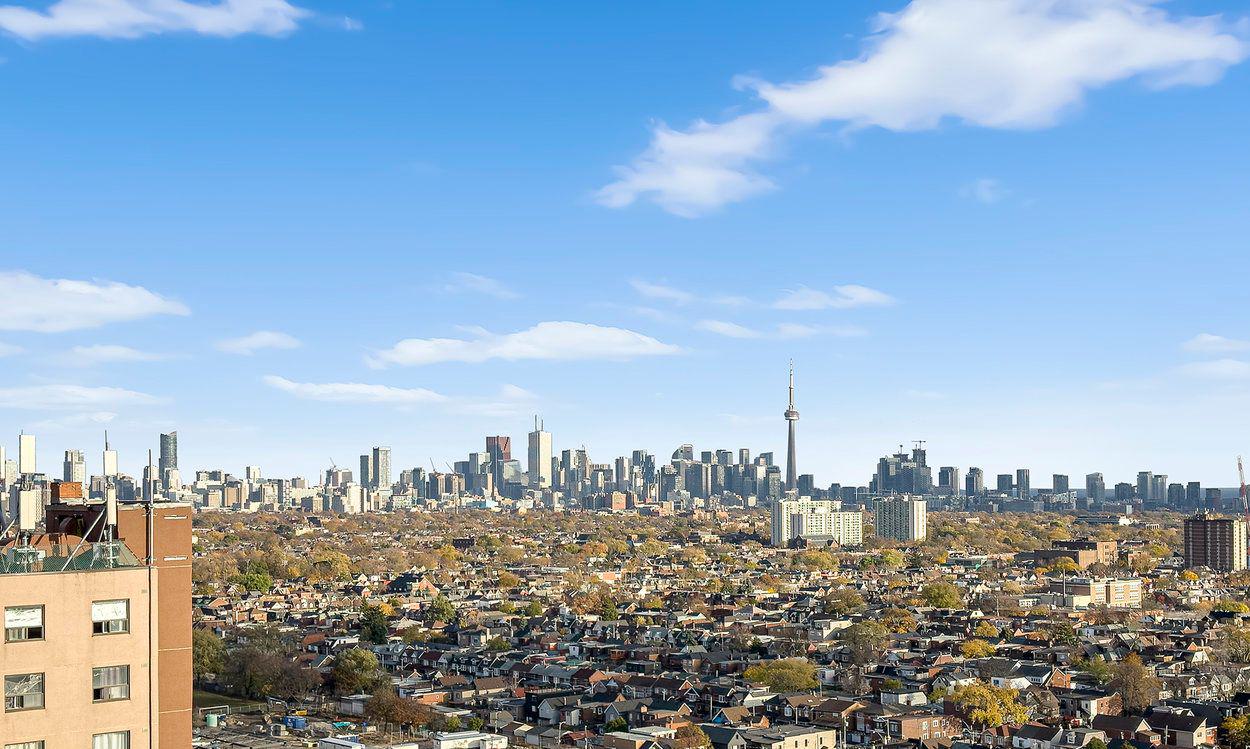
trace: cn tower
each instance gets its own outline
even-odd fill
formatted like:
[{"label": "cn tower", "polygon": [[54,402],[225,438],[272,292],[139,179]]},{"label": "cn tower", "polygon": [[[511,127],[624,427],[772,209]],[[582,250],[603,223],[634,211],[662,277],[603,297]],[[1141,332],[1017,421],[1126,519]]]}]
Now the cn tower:
[{"label": "cn tower", "polygon": [[787,492],[796,489],[797,484],[796,451],[795,435],[796,431],[796,423],[799,418],[799,412],[795,409],[794,392],[794,371],[793,362],[791,359],[789,374],[789,404],[784,416],[788,425],[788,446],[787,453],[786,486]]}]

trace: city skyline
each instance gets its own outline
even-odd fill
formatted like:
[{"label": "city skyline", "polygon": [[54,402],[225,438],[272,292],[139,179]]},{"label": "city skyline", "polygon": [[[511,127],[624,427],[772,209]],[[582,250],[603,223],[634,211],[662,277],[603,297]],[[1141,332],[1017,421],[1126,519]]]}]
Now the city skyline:
[{"label": "city skyline", "polygon": [[[1250,406],[1250,331],[1244,319],[1247,153],[1240,134],[1250,128],[1243,7],[1221,0],[1040,3],[1001,2],[973,38],[957,34],[979,4],[934,0],[796,4],[780,17],[770,7],[496,8],[486,15],[452,4],[342,7],[275,0],[271,26],[215,5],[205,26],[175,12],[139,23],[105,13],[85,24],[70,3],[0,4],[0,75],[10,103],[0,133],[6,160],[0,181],[0,433],[37,432],[93,459],[104,427],[132,473],[157,434],[180,430],[188,465],[262,465],[307,476],[374,443],[420,459],[477,449],[479,434],[523,435],[538,411],[557,441],[612,456],[684,443],[786,449],[777,417],[783,362],[794,358],[803,384],[797,463],[823,480],[857,475],[892,445],[922,438],[939,447],[940,464],[1058,473],[1130,476],[1148,466],[1217,486],[1235,483],[1234,455],[1250,451],[1236,416]],[[1057,39],[1083,40],[1062,66],[982,66],[992,38],[1047,60]],[[61,105],[69,100],[96,125],[88,136]],[[966,66],[934,64],[945,49],[960,49]],[[856,94],[867,80],[883,99]],[[947,23],[917,27],[918,13]],[[895,66],[925,75],[892,77]]]}]

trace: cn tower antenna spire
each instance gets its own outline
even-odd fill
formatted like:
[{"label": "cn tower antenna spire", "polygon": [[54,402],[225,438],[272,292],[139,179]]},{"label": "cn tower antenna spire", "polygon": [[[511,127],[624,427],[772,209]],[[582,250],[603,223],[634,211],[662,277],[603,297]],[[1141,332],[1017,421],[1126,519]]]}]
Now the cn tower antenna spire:
[{"label": "cn tower antenna spire", "polygon": [[795,407],[794,392],[794,371],[793,360],[791,360],[789,370],[789,398],[788,407],[784,415],[788,425],[788,440],[786,482],[786,490],[791,491],[797,489],[796,423],[799,418],[799,413]]}]

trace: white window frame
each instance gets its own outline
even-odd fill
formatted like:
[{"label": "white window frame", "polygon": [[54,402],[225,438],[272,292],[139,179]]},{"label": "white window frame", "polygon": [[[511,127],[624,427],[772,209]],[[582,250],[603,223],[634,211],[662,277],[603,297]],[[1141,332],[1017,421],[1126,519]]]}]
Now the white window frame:
[{"label": "white window frame", "polygon": [[4,749],[44,749],[45,742],[42,740],[31,740],[31,741],[12,743],[4,745]]}]

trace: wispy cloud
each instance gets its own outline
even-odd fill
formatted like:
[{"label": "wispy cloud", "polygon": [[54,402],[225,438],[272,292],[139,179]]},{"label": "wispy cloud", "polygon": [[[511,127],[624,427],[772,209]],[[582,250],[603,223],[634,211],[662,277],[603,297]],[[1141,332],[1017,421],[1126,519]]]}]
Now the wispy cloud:
[{"label": "wispy cloud", "polygon": [[793,310],[845,309],[869,306],[885,306],[895,303],[895,299],[884,292],[869,287],[858,285],[842,285],[833,287],[832,293],[822,291],[804,286],[784,292],[773,304],[776,309]]},{"label": "wispy cloud", "polygon": [[181,303],[161,296],[142,287],[107,281],[89,281],[43,278],[24,271],[0,271],[0,330],[17,330],[41,332],[59,332],[100,327],[110,323],[135,320],[158,315],[189,315],[189,309]]},{"label": "wispy cloud", "polygon": [[671,286],[637,279],[632,279],[629,284],[641,295],[650,298],[664,300],[681,304],[687,303],[695,300],[696,296],[691,292]]},{"label": "wispy cloud", "polygon": [[727,337],[745,339],[761,338],[763,334],[758,330],[730,322],[718,320],[702,320],[695,324],[696,329]]},{"label": "wispy cloud", "polygon": [[839,337],[859,337],[867,335],[867,331],[856,326],[830,326],[793,323],[781,323],[771,328],[754,328],[727,321],[710,319],[700,321],[694,325],[696,329],[730,338],[747,339],[773,338],[786,339],[796,339],[824,335]]},{"label": "wispy cloud", "polygon": [[251,355],[258,351],[267,349],[288,350],[298,348],[303,344],[296,338],[283,332],[261,330],[242,337],[219,341],[215,345],[218,350],[228,353],[240,355]]},{"label": "wispy cloud", "polygon": [[417,366],[445,362],[476,363],[494,359],[509,360],[550,360],[629,359],[638,357],[676,354],[680,348],[631,330],[577,322],[553,321],[540,323],[522,331],[500,335],[481,330],[475,338],[464,339],[442,338],[405,339],[386,349],[367,357],[367,363],[374,368],[393,366]]},{"label": "wispy cloud", "polygon": [[1238,380],[1250,378],[1250,362],[1227,358],[1215,360],[1189,363],[1181,366],[1180,371],[1187,375],[1200,378],[1218,380]]},{"label": "wispy cloud", "polygon": [[67,365],[85,367],[111,363],[132,362],[153,362],[169,359],[169,355],[160,353],[148,352],[121,345],[99,344],[88,346],[75,346],[65,355],[61,358]]},{"label": "wispy cloud", "polygon": [[1238,339],[1234,339],[1208,333],[1200,333],[1182,344],[1182,348],[1189,351],[1207,353],[1223,353],[1245,351],[1250,350],[1250,341]]},{"label": "wispy cloud", "polygon": [[262,380],[269,386],[303,399],[327,402],[358,403],[421,404],[445,402],[447,397],[429,389],[421,388],[402,388],[385,385],[354,382],[337,382],[321,383],[299,382],[275,375],[267,375]]},{"label": "wispy cloud", "polygon": [[96,387],[65,384],[45,384],[31,386],[0,388],[0,408],[40,410],[73,409],[131,405],[150,405],[164,402],[161,398],[144,393],[116,387]]},{"label": "wispy cloud", "polygon": [[[120,39],[130,39],[165,33],[187,33],[220,37],[231,37],[248,34],[279,36],[295,31],[301,21],[311,16],[310,12],[283,0],[220,0],[216,2],[195,2],[191,0],[58,0],[42,10],[10,5],[0,7],[0,30],[30,41],[51,37],[89,36]],[[351,29],[351,19],[345,19],[343,27]]]},{"label": "wispy cloud", "polygon": [[849,130],[876,127],[898,132],[930,130],[949,120],[972,126],[999,129],[1032,129],[1052,126],[1083,101],[1088,92],[1128,79],[1143,79],[1155,90],[1180,85],[1207,85],[1217,80],[1228,67],[1244,60],[1250,48],[1241,33],[1220,17],[1173,16],[1151,0],[914,0],[900,12],[879,14],[860,57],[823,67],[813,79],[776,84],[742,78],[737,82],[760,97],[762,108],[716,124],[700,120],[684,131],[656,124],[649,147],[629,164],[616,169],[618,179],[597,192],[599,203],[617,209],[646,198],[675,215],[693,217],[776,188],[774,181],[757,171],[758,165],[776,154],[782,142],[796,132],[835,122]]},{"label": "wispy cloud", "polygon": [[961,187],[959,193],[961,197],[988,205],[998,203],[1011,193],[997,179],[985,177],[977,179]]},{"label": "wispy cloud", "polygon": [[498,280],[490,277],[472,273],[462,272],[452,273],[452,278],[444,287],[445,291],[453,293],[473,292],[505,300],[516,299],[521,296]]},{"label": "wispy cloud", "polygon": [[12,356],[23,352],[24,348],[17,346],[0,342],[0,357]]}]

